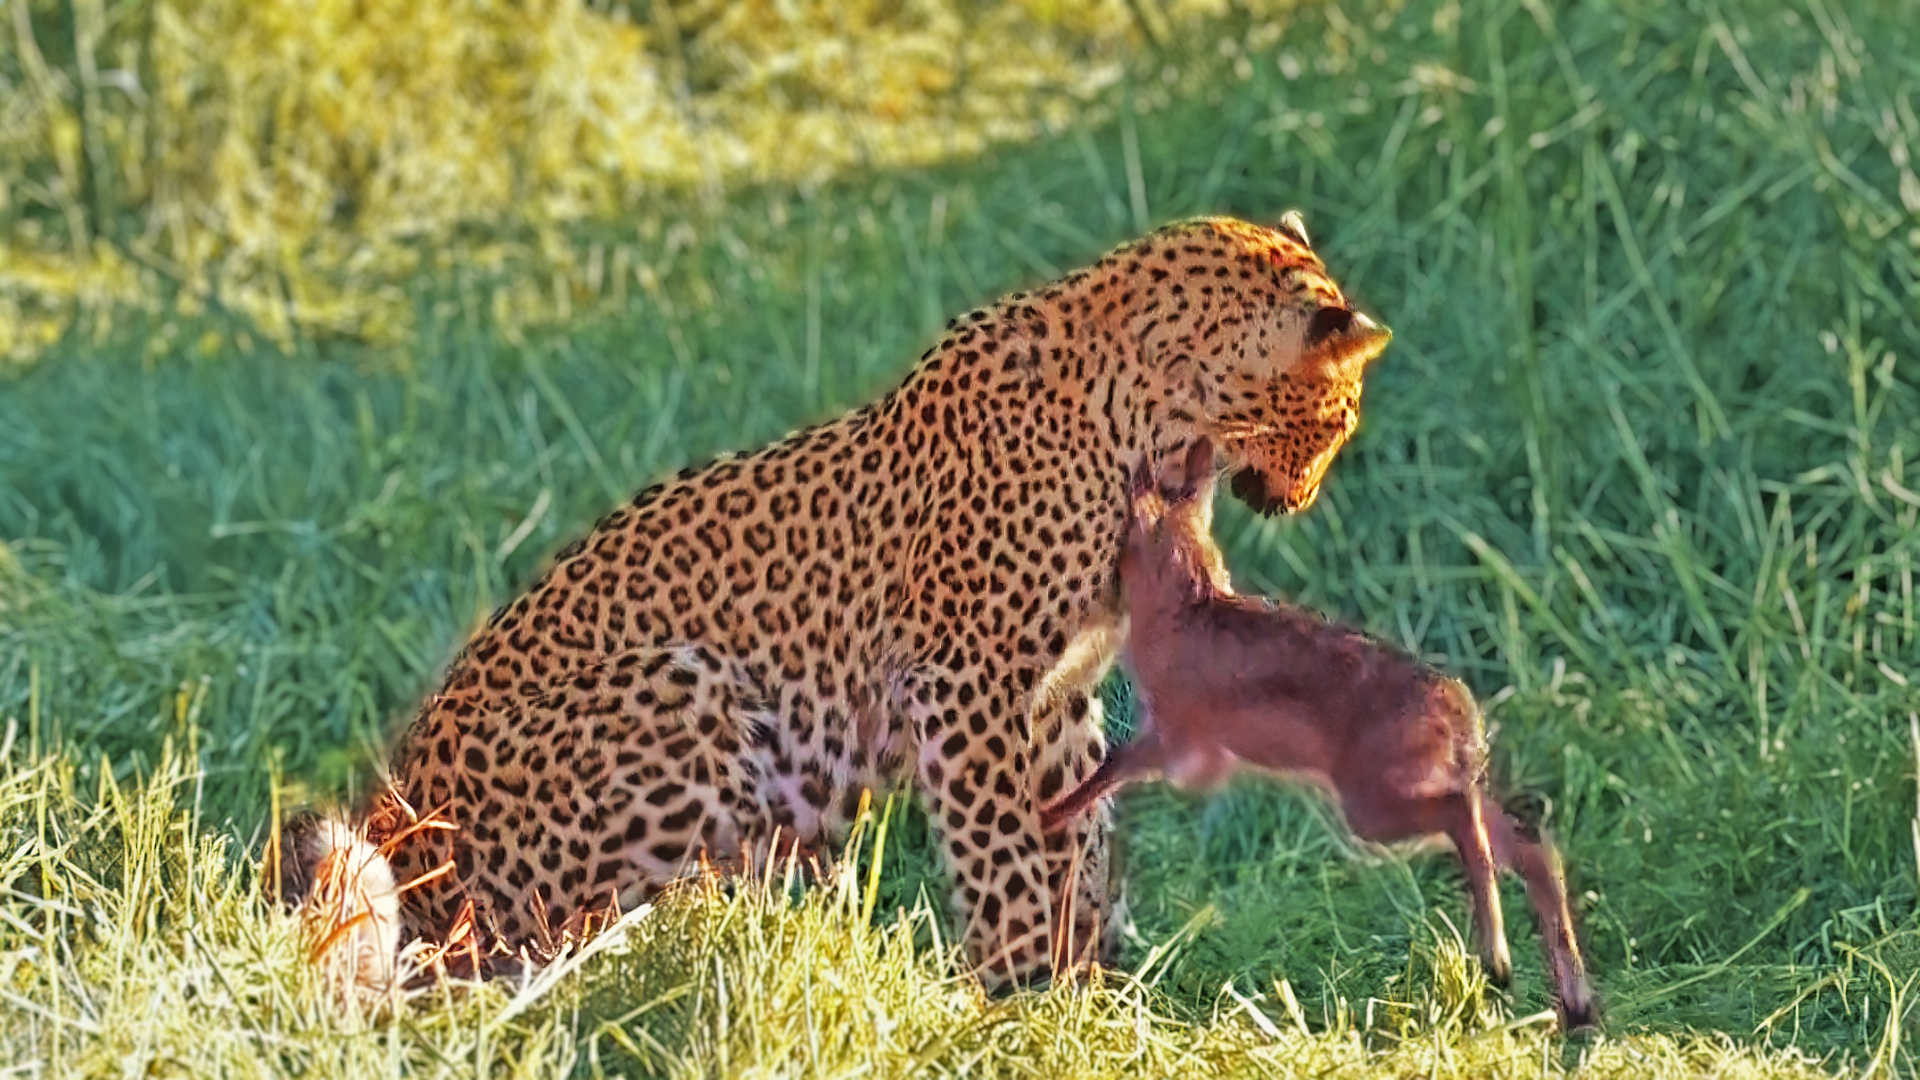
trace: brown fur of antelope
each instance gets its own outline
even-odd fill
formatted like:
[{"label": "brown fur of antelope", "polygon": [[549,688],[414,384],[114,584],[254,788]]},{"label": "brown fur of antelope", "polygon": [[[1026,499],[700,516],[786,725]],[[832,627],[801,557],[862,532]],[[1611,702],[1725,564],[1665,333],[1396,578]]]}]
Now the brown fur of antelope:
[{"label": "brown fur of antelope", "polygon": [[1207,521],[1193,494],[1213,468],[1211,445],[1201,441],[1185,456],[1185,482],[1163,493],[1144,471],[1136,477],[1132,534],[1120,571],[1131,623],[1125,657],[1144,710],[1138,739],[1112,751],[1094,774],[1043,813],[1050,833],[1121,784],[1163,775],[1182,787],[1211,787],[1242,766],[1286,775],[1330,791],[1357,837],[1383,843],[1443,834],[1451,839],[1465,867],[1478,937],[1490,975],[1504,984],[1511,968],[1495,874],[1500,867],[1519,870],[1538,918],[1557,1005],[1568,1028],[1593,1024],[1595,1007],[1571,921],[1560,860],[1550,843],[1513,819],[1486,793],[1484,732],[1480,710],[1466,687],[1388,646],[1300,609],[1233,595],[1194,539]]}]

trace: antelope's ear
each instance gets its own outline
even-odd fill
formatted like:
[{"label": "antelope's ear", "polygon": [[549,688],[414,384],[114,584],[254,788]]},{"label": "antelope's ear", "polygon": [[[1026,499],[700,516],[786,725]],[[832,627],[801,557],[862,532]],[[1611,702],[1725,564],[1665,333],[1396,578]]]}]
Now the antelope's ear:
[{"label": "antelope's ear", "polygon": [[1158,487],[1152,461],[1152,454],[1147,454],[1134,468],[1129,476],[1128,495],[1130,503],[1137,503],[1144,496]]},{"label": "antelope's ear", "polygon": [[1169,511],[1193,501],[1215,472],[1215,454],[1212,442],[1206,438],[1200,438],[1190,445],[1180,460],[1180,476],[1164,475],[1160,478],[1160,489]]},{"label": "antelope's ear", "polygon": [[1161,482],[1154,467],[1152,455],[1148,454],[1135,466],[1129,477],[1128,494],[1129,550],[1152,539],[1156,526],[1165,513],[1166,505]]},{"label": "antelope's ear", "polygon": [[1211,478],[1216,470],[1214,445],[1211,440],[1203,437],[1198,439],[1189,447],[1184,460],[1185,486],[1190,489],[1197,489],[1207,480]]}]

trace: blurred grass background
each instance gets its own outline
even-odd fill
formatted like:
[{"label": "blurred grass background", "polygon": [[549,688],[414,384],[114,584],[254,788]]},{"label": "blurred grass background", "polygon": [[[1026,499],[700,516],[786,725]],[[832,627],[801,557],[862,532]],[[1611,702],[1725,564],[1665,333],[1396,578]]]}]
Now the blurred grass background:
[{"label": "blurred grass background", "polygon": [[[1066,1073],[1784,1075],[1815,1071],[1912,1075],[1920,945],[1920,685],[1916,616],[1920,194],[1914,20],[1896,4],[1482,0],[1264,10],[1120,6],[316,5],[9,4],[0,10],[5,315],[16,367],[0,383],[0,884],[0,979],[10,1060],[52,1074],[219,1063],[226,1072],[746,1075],[826,1036],[816,1070]],[[930,916],[886,917],[937,885],[913,815],[895,815],[870,926],[836,885],[791,908],[757,893],[688,899],[531,1005],[499,986],[415,1003],[400,1021],[359,1027],[325,1010],[286,924],[249,900],[246,869],[273,797],[352,796],[471,626],[607,507],[658,474],[840,412],[886,389],[954,312],[1081,264],[1156,223],[1204,211],[1268,218],[1299,206],[1333,272],[1397,337],[1369,384],[1363,428],[1309,515],[1275,522],[1223,501],[1219,532],[1239,582],[1351,618],[1463,675],[1490,706],[1498,777],[1554,829],[1569,862],[1610,1035],[1564,1048],[1524,1019],[1546,1004],[1529,923],[1516,915],[1514,992],[1483,997],[1447,926],[1466,923],[1450,860],[1355,852],[1314,801],[1250,782],[1206,801],[1144,786],[1120,806],[1134,935],[1124,959],[1153,984],[980,1002],[945,980]],[[436,13],[459,26],[415,40],[387,27]],[[868,54],[897,74],[868,85],[841,74]]]}]

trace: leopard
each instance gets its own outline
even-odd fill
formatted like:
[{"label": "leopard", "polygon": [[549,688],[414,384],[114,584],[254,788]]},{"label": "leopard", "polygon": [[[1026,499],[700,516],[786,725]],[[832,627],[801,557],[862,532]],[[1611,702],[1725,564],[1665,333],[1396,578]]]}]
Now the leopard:
[{"label": "leopard", "polygon": [[[969,968],[987,987],[1034,985],[1109,956],[1116,917],[1109,816],[1095,812],[1049,832],[1040,810],[1095,772],[1107,753],[1099,684],[1126,640],[1118,571],[1128,535],[1130,478],[1204,439],[1218,449],[1219,473],[1196,479],[1206,508],[1220,480],[1259,514],[1298,513],[1314,503],[1331,462],[1356,429],[1364,374],[1393,336],[1346,299],[1291,210],[1272,225],[1208,216],[1165,226],[1047,284],[1016,292],[954,320],[891,392],[836,419],[678,473],[611,511],[472,635],[394,745],[386,782],[354,815],[355,834],[390,863],[384,872],[405,885],[398,917],[406,940],[436,940],[458,924],[485,955],[535,957],[600,913],[629,911],[702,868],[741,872],[843,841],[870,794],[904,790],[919,798],[946,874],[956,935]],[[311,864],[340,832],[309,816],[286,847]],[[1223,566],[1205,515],[1197,522],[1209,566]],[[291,891],[312,880],[311,866],[281,868]]]}]

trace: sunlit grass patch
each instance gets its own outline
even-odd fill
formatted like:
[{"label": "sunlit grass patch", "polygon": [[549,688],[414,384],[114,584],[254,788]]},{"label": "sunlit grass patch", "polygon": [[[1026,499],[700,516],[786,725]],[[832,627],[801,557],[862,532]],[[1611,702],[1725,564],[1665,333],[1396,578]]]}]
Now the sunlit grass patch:
[{"label": "sunlit grass patch", "polygon": [[[808,889],[789,873],[742,881],[696,880],[621,920],[611,932],[529,980],[431,984],[344,1009],[311,962],[297,921],[259,897],[248,856],[229,835],[201,833],[190,808],[196,778],[169,748],[147,776],[76,792],[71,765],[57,756],[34,761],[11,746],[0,762],[0,884],[0,992],[8,1006],[0,1046],[34,1075],[411,1076],[465,1075],[898,1076],[976,1074],[1092,1077],[1393,1075],[1798,1077],[1828,1075],[1813,1060],[1706,1036],[1591,1037],[1563,1044],[1549,1015],[1507,1014],[1456,936],[1441,930],[1415,950],[1401,993],[1308,1013],[1281,980],[1253,995],[1226,985],[1207,1009],[1179,1008],[1152,986],[1177,940],[1154,952],[1138,971],[1097,974],[1088,983],[991,999],[959,968],[926,904],[874,917],[874,880],[853,857]],[[855,848],[884,835],[868,817]]]},{"label": "sunlit grass patch", "polygon": [[[0,359],[34,357],[81,315],[98,332],[133,308],[217,309],[244,317],[259,335],[284,344],[295,330],[386,342],[404,339],[413,314],[401,286],[428,250],[478,247],[459,229],[510,237],[596,217],[658,214],[663,203],[718,200],[742,183],[818,184],[857,168],[903,168],[953,160],[1097,115],[1123,74],[1151,58],[1146,49],[1216,26],[1273,37],[1289,0],[1176,0],[1170,3],[1076,0],[978,5],[946,0],[882,3],[547,2],[503,5],[459,0],[302,3],[289,0],[148,0],[127,4],[18,0],[0,29]],[[528,270],[537,277],[555,270],[536,244]]]}]

